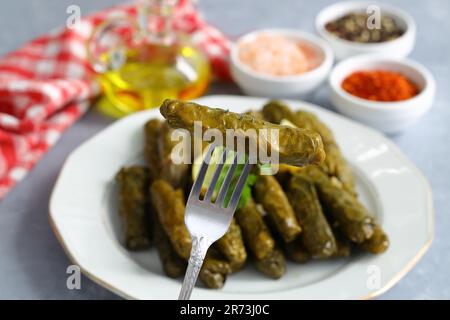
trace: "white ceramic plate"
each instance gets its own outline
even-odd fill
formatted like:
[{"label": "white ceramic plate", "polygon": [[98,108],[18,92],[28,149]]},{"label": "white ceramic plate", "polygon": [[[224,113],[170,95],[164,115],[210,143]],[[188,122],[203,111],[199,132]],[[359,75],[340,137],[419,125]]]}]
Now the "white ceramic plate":
[{"label": "white ceramic plate", "polygon": [[[431,190],[425,178],[397,148],[391,141],[375,131],[316,106],[301,102],[287,101],[294,108],[301,108],[314,112],[331,127],[344,154],[355,170],[358,189],[362,202],[375,214],[390,237],[391,245],[388,251],[381,255],[361,254],[344,259],[311,262],[303,265],[289,263],[286,275],[276,282],[258,273],[250,266],[241,272],[230,276],[222,290],[195,288],[192,299],[353,299],[373,297],[387,290],[412,268],[430,245],[433,237],[433,215]],[[120,245],[113,178],[121,166],[143,162],[143,124],[152,117],[161,117],[157,109],[134,114],[115,123],[76,149],[68,158],[55,185],[50,203],[50,220],[55,232],[70,258],[93,280],[123,297],[139,299],[177,299],[182,280],[173,280],[163,275],[155,250],[141,253],[129,253]],[[225,108],[238,112],[260,108],[266,100],[259,98],[228,96],[209,96],[197,100],[202,104]]]}]

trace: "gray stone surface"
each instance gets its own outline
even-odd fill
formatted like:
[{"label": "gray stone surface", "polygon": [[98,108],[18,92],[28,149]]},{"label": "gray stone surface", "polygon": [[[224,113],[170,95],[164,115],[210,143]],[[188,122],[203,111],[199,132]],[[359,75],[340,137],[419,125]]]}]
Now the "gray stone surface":
[{"label": "gray stone surface", "polygon": [[[64,160],[73,149],[91,136],[113,122],[93,110],[68,130],[57,144],[36,166],[23,182],[16,186],[0,204],[0,298],[9,299],[117,299],[115,295],[83,277],[81,290],[67,290],[66,285],[66,268],[70,263],[48,225],[48,209],[49,195]],[[450,217],[449,213],[450,169],[448,162],[450,155],[450,112],[449,101],[450,63],[448,34],[450,30],[450,1],[445,0],[423,1],[394,0],[389,2],[402,7],[413,15],[418,25],[417,45],[411,57],[428,66],[437,79],[438,89],[435,103],[431,111],[415,126],[403,134],[392,138],[396,143],[428,178],[433,188],[436,219],[436,236],[431,248],[413,270],[388,292],[381,296],[382,299],[450,299]],[[327,0],[200,0],[200,6],[206,18],[233,38],[253,29],[268,27],[290,27],[313,31],[313,20],[319,9],[335,1]],[[79,4],[84,15],[121,1],[107,0],[15,0],[2,2],[0,9],[0,55],[7,53],[29,40],[65,22],[67,5]],[[209,93],[222,93],[239,94],[240,90],[230,84],[214,84]],[[326,93],[322,88],[311,98],[311,102],[330,108]]]}]

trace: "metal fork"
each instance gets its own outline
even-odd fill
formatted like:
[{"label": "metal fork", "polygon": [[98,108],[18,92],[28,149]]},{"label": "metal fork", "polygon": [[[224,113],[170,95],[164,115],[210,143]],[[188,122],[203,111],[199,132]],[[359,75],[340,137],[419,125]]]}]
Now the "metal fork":
[{"label": "metal fork", "polygon": [[202,186],[215,145],[212,144],[209,148],[203,162],[197,178],[191,190],[187,203],[185,211],[185,223],[190,233],[192,240],[192,247],[188,266],[179,296],[179,300],[188,300],[194,287],[208,249],[210,245],[224,235],[228,229],[240,198],[244,185],[252,166],[247,160],[226,208],[226,196],[239,160],[244,155],[237,153],[236,154],[217,195],[215,202],[212,202],[212,197],[219,177],[230,151],[225,147],[222,156],[222,160],[217,166],[203,200],[200,199]]}]

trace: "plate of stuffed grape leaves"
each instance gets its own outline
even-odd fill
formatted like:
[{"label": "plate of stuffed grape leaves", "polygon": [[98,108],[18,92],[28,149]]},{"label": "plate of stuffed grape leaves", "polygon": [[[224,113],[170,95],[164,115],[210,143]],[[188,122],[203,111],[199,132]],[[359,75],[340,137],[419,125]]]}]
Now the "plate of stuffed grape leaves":
[{"label": "plate of stuffed grape leaves", "polygon": [[[216,95],[204,97],[191,102],[167,100],[158,108],[140,112],[119,120],[77,148],[67,159],[56,182],[50,201],[50,224],[69,257],[89,278],[121,296],[130,299],[176,299],[183,280],[192,243],[184,222],[184,211],[191,187],[197,176],[208,143],[193,144],[188,162],[175,161],[173,154],[180,151],[178,141],[174,137],[179,128],[188,134],[195,131],[195,124],[201,121],[201,130],[213,129],[223,135],[229,129],[260,131],[274,128],[279,130],[279,141],[269,147],[279,151],[279,164],[275,167],[261,163],[254,166],[247,179],[229,230],[209,248],[192,299],[366,299],[376,297],[390,288],[415,265],[431,244],[434,232],[431,188],[423,175],[389,139],[376,131],[317,106],[302,101],[272,100],[261,98]],[[223,147],[217,145],[211,157],[210,167],[214,167],[214,153]],[[209,178],[207,172],[203,184],[207,188]],[[239,177],[239,165],[234,172]]]}]

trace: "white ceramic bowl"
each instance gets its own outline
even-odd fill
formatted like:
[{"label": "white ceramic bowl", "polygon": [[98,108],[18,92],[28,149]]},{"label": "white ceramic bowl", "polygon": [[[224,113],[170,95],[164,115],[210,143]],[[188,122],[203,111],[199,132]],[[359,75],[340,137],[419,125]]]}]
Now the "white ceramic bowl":
[{"label": "white ceramic bowl", "polygon": [[[337,60],[339,61],[355,55],[366,54],[384,54],[391,57],[400,58],[407,57],[415,45],[416,29],[416,25],[412,17],[404,11],[392,6],[383,3],[371,2],[348,2],[339,2],[325,8],[317,15],[315,24],[317,32],[330,44]],[[393,40],[380,43],[359,43],[342,39],[332,34],[325,29],[325,25],[329,22],[341,17],[346,14],[352,12],[365,12],[369,6],[376,6],[381,9],[381,14],[392,17],[400,27],[406,30],[404,34],[398,38]]]},{"label": "white ceramic bowl", "polygon": [[[326,42],[314,35],[296,30],[292,29],[265,29],[249,33],[240,38],[233,46],[231,52],[231,73],[234,80],[247,95],[276,98],[303,98],[313,91],[324,82],[331,69],[333,62],[333,54],[331,49]],[[262,74],[255,71],[240,61],[238,56],[240,44],[253,39],[260,33],[281,35],[307,44],[322,57],[322,61],[320,65],[313,69],[302,74],[289,76],[279,76]]]},{"label": "white ceramic bowl", "polygon": [[[332,103],[339,112],[349,117],[369,125],[377,129],[386,133],[397,133],[414,123],[429,110],[433,103],[436,87],[435,81],[432,75],[425,67],[418,63],[410,60],[391,58],[375,55],[365,55],[350,58],[337,64],[332,71],[329,78],[329,96]],[[405,76],[418,86],[420,93],[410,99],[396,102],[380,102],[367,100],[354,96],[342,89],[341,85],[344,79],[353,72],[362,70],[386,70],[398,72]]]}]

